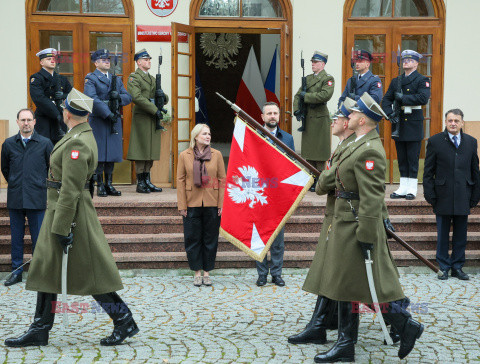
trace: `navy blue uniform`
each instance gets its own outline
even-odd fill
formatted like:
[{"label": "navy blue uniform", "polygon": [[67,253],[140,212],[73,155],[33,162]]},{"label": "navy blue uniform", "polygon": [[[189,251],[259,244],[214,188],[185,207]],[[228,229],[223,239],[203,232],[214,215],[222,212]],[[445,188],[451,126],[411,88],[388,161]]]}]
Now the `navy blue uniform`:
[{"label": "navy blue uniform", "polygon": [[[49,72],[42,68],[41,70],[30,77],[30,96],[35,105],[36,105],[35,116],[36,121],[35,130],[38,134],[50,139],[54,143],[58,141],[58,138],[55,131],[55,127],[57,124],[57,117],[61,114],[54,102],[55,85],[58,77],[60,77],[61,89],[64,95],[63,99],[65,99],[68,93],[71,91],[72,87],[67,78],[54,72],[53,77]],[[61,121],[61,128],[66,132],[68,127]]]},{"label": "navy blue uniform", "polygon": [[[422,108],[413,109],[411,113],[405,113],[403,107],[410,106],[421,106],[427,104],[431,93],[431,88],[430,80],[417,71],[413,71],[407,78],[404,74],[400,76],[402,79],[402,89],[403,95],[402,100],[402,110],[399,116],[399,121],[398,125],[399,131],[399,138],[395,138],[399,169],[401,177],[417,179],[418,170],[418,166],[421,143],[424,137],[424,117]],[[381,107],[388,116],[393,113],[393,104],[397,87],[398,77],[393,79],[382,101]]]},{"label": "navy blue uniform", "polygon": [[[355,95],[355,102],[366,92],[379,104],[381,100],[383,95],[383,89],[380,77],[373,74],[370,70],[360,77],[362,78],[356,80]],[[349,94],[351,86],[352,78],[349,78],[346,86],[340,98],[338,103],[337,108],[339,108],[341,103],[345,101]]]},{"label": "navy blue uniform", "polygon": [[[122,119],[119,117],[115,127],[119,134],[111,134],[111,123],[106,118],[112,113],[108,106],[108,99],[111,88],[111,80],[112,76],[109,72],[108,77],[97,69],[93,72],[88,74],[85,79],[84,93],[94,100],[93,111],[89,118],[89,122],[96,140],[98,149],[98,162],[121,162],[123,158],[122,135]],[[132,100],[132,98],[123,85],[121,77],[117,77],[117,89],[121,99],[120,106],[127,106]]]}]

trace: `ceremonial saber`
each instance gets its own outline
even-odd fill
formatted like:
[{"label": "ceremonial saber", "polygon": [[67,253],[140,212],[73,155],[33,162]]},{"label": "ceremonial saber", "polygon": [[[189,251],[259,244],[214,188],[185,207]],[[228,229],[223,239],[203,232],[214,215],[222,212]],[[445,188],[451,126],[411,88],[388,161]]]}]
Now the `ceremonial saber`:
[{"label": "ceremonial saber", "polygon": [[397,235],[391,230],[387,228],[385,228],[385,229],[387,233],[387,237],[391,237],[397,242],[401,245],[407,250],[420,260],[428,267],[434,272],[438,274],[436,275],[441,275],[442,273],[438,268],[424,257],[416,250]]},{"label": "ceremonial saber", "polygon": [[366,270],[368,282],[372,299],[373,305],[383,332],[385,340],[388,345],[393,345],[393,341],[388,332],[383,317],[378,300],[377,296],[374,282],[372,266],[373,262],[371,258],[371,254],[370,250],[367,250],[367,255],[369,256],[365,260]]},{"label": "ceremonial saber", "polygon": [[30,259],[19,267],[15,269],[15,270],[8,274],[5,280],[7,280],[17,271],[22,268],[27,264],[31,262],[33,258]]},{"label": "ceremonial saber", "polygon": [[61,280],[62,302],[62,307],[63,319],[62,321],[64,330],[66,330],[69,325],[68,318],[68,309],[67,286],[67,276],[68,258],[70,246],[64,248],[62,259],[62,273]]},{"label": "ceremonial saber", "polygon": [[252,127],[262,132],[272,140],[283,149],[285,153],[295,160],[301,164],[312,174],[316,177],[320,176],[320,172],[304,159],[269,131],[243,110],[237,105],[228,100],[223,96],[220,93],[216,92],[217,96],[224,100],[244,121]]}]

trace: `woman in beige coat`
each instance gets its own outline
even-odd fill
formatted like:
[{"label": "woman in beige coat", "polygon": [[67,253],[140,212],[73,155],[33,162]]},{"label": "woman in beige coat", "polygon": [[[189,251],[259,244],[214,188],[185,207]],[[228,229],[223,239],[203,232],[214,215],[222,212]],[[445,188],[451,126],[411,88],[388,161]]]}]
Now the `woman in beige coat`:
[{"label": "woman in beige coat", "polygon": [[209,273],[214,267],[218,243],[219,226],[223,203],[225,178],[225,168],[222,155],[219,151],[210,147],[211,135],[209,126],[205,124],[196,124],[191,133],[190,147],[179,155],[177,174],[177,191],[178,209],[183,218],[185,246],[190,269],[195,271],[194,285],[199,287],[203,284],[207,286],[212,285]]}]

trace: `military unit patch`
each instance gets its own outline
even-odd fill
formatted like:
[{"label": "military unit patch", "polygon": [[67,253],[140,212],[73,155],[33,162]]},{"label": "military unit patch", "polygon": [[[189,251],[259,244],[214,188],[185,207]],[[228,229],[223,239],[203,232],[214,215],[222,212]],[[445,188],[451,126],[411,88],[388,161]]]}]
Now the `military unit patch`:
[{"label": "military unit patch", "polygon": [[378,82],[377,85],[378,88],[381,88],[382,86],[381,82]]},{"label": "military unit patch", "polygon": [[30,81],[32,84],[35,80],[35,79],[33,76]]},{"label": "military unit patch", "polygon": [[75,159],[74,160],[78,159],[79,155],[79,151],[75,150],[72,150],[71,153],[71,159]]},{"label": "military unit patch", "polygon": [[332,86],[333,84],[333,83],[330,79],[327,83],[328,86]]},{"label": "military unit patch", "polygon": [[365,165],[366,169],[370,171],[373,170],[374,170],[374,161],[366,160]]},{"label": "military unit patch", "polygon": [[429,88],[430,86],[430,84],[427,80],[426,85],[426,87]]}]

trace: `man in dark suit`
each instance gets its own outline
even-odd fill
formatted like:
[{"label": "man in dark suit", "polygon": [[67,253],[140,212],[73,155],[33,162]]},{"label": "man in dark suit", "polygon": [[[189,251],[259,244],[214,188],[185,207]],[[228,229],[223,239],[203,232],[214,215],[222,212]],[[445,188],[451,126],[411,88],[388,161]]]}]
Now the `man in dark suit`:
[{"label": "man in dark suit", "polygon": [[40,51],[36,55],[40,59],[41,70],[30,77],[30,97],[36,106],[35,115],[36,122],[35,131],[39,134],[49,139],[54,143],[58,142],[65,134],[67,128],[63,121],[62,111],[54,103],[55,99],[64,100],[69,92],[71,91],[72,87],[68,80],[65,76],[59,74],[54,71],[57,63],[56,55],[57,51],[53,48],[48,48]]},{"label": "man in dark suit", "polygon": [[47,176],[50,154],[53,148],[53,143],[33,130],[36,123],[32,109],[22,109],[17,114],[17,123],[19,127],[19,133],[6,139],[2,146],[1,155],[1,167],[2,173],[8,183],[7,196],[7,206],[10,218],[11,240],[12,275],[3,283],[7,286],[22,282],[24,244],[25,226],[25,218],[27,218],[32,242],[32,249],[34,249],[43,219],[46,207],[47,193],[45,181]]},{"label": "man in dark suit", "polygon": [[[428,140],[423,179],[424,193],[425,199],[431,204],[436,215],[437,227],[437,249],[436,258],[443,274],[438,278],[442,280],[448,279],[448,270],[452,270],[451,276],[463,280],[469,280],[468,275],[462,271],[465,260],[465,249],[467,242],[467,230],[468,216],[472,207],[476,206],[480,199],[479,172],[479,161],[477,151],[477,140],[471,136],[462,132],[464,113],[459,109],[454,109],[446,113],[446,130],[433,136]],[[449,257],[449,233],[451,224],[453,227],[452,253]]]},{"label": "man in dark suit", "polygon": [[[348,97],[356,101],[366,92],[371,95],[374,100],[378,103],[381,101],[383,94],[382,83],[380,77],[373,74],[370,70],[370,65],[373,58],[370,52],[363,50],[359,50],[354,53],[355,69],[358,74],[348,79],[347,84],[338,102],[338,109],[344,101]],[[354,83],[352,88],[352,82]]]},{"label": "man in dark suit", "polygon": [[[272,277],[272,282],[278,286],[285,286],[285,283],[281,276],[283,264],[284,248],[284,227],[279,233],[272,244],[270,250],[271,261],[269,266],[266,256],[262,262],[256,262],[256,266],[258,274],[257,286],[264,286],[267,282],[267,277],[269,270]],[[278,127],[280,112],[279,106],[274,102],[268,102],[263,105],[261,118],[264,122],[264,127],[278,138],[291,149],[295,151],[294,141],[292,136]]]},{"label": "man in dark suit", "polygon": [[[114,114],[113,110],[110,110],[108,103],[109,99],[118,99],[120,107],[128,105],[133,99],[122,84],[121,76],[117,78],[117,91],[112,91],[112,74],[109,73],[110,67],[110,55],[107,49],[101,49],[94,52],[91,57],[96,67],[95,71],[86,75],[85,80],[84,92],[88,96],[94,99],[93,111],[89,119],[98,148],[98,166],[93,177],[97,184],[97,195],[103,197],[109,195],[116,196],[120,196],[121,192],[116,190],[112,184],[114,165],[115,162],[121,162],[123,158],[122,125],[121,117]],[[112,133],[112,123],[114,123],[117,133]],[[105,173],[105,185],[103,177]]]},{"label": "man in dark suit", "polygon": [[[400,185],[398,189],[389,196],[394,199],[403,198],[408,200],[412,200],[416,198],[417,191],[419,160],[421,145],[424,136],[423,113],[422,105],[426,105],[430,97],[430,79],[420,74],[417,69],[421,55],[413,50],[404,50],[401,55],[404,72],[401,76],[393,79],[382,101],[382,108],[389,118],[394,114],[393,104],[396,100],[401,106],[398,125],[399,137],[394,139],[396,148],[400,175]],[[401,92],[398,92],[397,83],[401,81]]]}]

